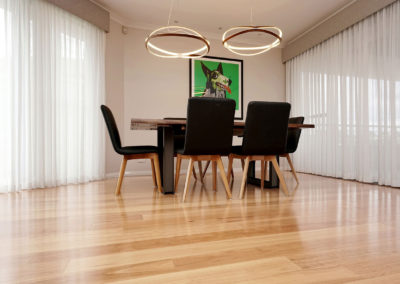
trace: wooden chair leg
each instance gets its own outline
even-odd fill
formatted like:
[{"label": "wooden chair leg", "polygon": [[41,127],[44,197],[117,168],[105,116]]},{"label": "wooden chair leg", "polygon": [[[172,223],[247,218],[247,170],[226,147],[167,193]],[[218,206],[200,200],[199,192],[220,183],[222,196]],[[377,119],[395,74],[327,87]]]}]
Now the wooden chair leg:
[{"label": "wooden chair leg", "polygon": [[121,186],[123,181],[125,170],[127,162],[127,160],[125,156],[124,156],[121,164],[119,177],[118,179],[117,186],[115,191],[115,195],[120,195]]},{"label": "wooden chair leg", "polygon": [[156,179],[155,170],[154,162],[153,158],[149,159],[151,160],[151,164],[152,174],[153,183],[154,187],[157,187],[157,183]]},{"label": "wooden chair leg", "polygon": [[207,162],[204,169],[203,174],[203,180],[204,178],[206,173],[211,161],[207,161]]},{"label": "wooden chair leg", "polygon": [[194,167],[193,166],[192,172],[195,179],[197,180],[197,175]]},{"label": "wooden chair leg", "polygon": [[162,192],[161,175],[160,171],[160,167],[159,163],[158,154],[154,154],[152,161],[154,161],[154,165],[156,177],[158,190],[161,194]]},{"label": "wooden chair leg", "polygon": [[203,184],[204,182],[203,178],[202,163],[201,161],[198,161],[199,174],[201,183]]},{"label": "wooden chair leg", "polygon": [[215,191],[217,188],[217,163],[216,161],[212,161],[212,167],[213,183],[213,190]]},{"label": "wooden chair leg", "polygon": [[282,188],[285,194],[286,195],[288,196],[289,195],[287,187],[282,173],[280,170],[279,163],[278,165],[277,161],[275,157],[271,159],[272,164],[278,176],[280,182],[282,186]]},{"label": "wooden chair leg", "polygon": [[266,162],[262,160],[260,161],[261,163],[261,188],[263,191],[264,187],[265,173],[265,164]]},{"label": "wooden chair leg", "polygon": [[244,170],[244,166],[245,162],[244,164],[244,159],[241,159],[241,162],[242,170]]},{"label": "wooden chair leg", "polygon": [[183,202],[185,201],[188,189],[190,182],[190,178],[193,170],[194,164],[194,162],[192,158],[191,158],[189,162],[189,164],[186,179],[184,191],[182,201]]},{"label": "wooden chair leg", "polygon": [[229,155],[228,160],[228,165],[227,178],[229,184],[230,182],[230,178],[232,173],[232,179],[233,177],[233,169],[232,171],[233,163],[233,156],[231,155]]},{"label": "wooden chair leg", "polygon": [[286,157],[290,167],[293,175],[297,183],[298,185],[299,183],[299,181],[295,170],[291,159],[289,154],[285,154],[284,156]]},{"label": "wooden chair leg", "polygon": [[182,160],[178,154],[177,159],[176,165],[175,178],[175,182],[174,191],[176,194],[178,186],[178,185],[180,174],[181,162]]},{"label": "wooden chair leg", "polygon": [[244,164],[243,173],[242,181],[241,186],[240,195],[240,199],[242,199],[244,195],[245,185],[246,187],[247,175],[249,166],[250,158],[251,157],[246,157]]},{"label": "wooden chair leg", "polygon": [[220,175],[224,184],[227,195],[230,200],[232,198],[231,193],[231,192],[227,178],[221,158],[220,158],[216,161],[218,162],[213,161],[213,163],[216,163],[218,164]]}]

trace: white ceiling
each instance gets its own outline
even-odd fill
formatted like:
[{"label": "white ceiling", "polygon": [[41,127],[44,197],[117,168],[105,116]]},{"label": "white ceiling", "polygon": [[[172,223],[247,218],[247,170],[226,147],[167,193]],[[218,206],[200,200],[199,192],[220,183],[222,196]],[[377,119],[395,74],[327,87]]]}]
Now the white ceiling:
[{"label": "white ceiling", "polygon": [[[251,7],[253,7],[253,25],[276,25],[283,31],[283,44],[288,42],[342,8],[355,0],[232,0],[175,0],[172,10],[170,24],[186,26],[195,29],[210,38],[220,38],[224,30],[233,26],[250,24]],[[158,27],[167,25],[172,0],[94,0],[111,12],[111,16],[125,26],[149,29],[154,29]]]}]

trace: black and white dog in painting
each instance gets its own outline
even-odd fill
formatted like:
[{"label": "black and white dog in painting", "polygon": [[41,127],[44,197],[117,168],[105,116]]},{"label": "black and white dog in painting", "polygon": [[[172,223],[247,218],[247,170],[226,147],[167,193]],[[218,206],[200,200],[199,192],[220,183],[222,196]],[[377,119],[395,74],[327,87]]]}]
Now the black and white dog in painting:
[{"label": "black and white dog in painting", "polygon": [[222,63],[219,64],[216,70],[210,70],[202,61],[201,63],[202,69],[204,74],[207,78],[206,87],[202,96],[207,97],[226,98],[226,91],[231,94],[231,90],[229,86],[233,82],[229,78],[223,75]]}]

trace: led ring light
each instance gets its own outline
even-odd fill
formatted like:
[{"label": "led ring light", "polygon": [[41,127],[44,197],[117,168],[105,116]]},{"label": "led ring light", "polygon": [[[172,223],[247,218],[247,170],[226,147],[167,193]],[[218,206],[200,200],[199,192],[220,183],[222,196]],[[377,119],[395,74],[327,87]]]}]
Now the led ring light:
[{"label": "led ring light", "polygon": [[[191,29],[185,27],[175,26],[166,26],[155,30],[146,38],[145,43],[146,49],[152,54],[159,57],[168,58],[198,58],[206,55],[210,50],[210,44],[208,40],[203,36],[197,32]],[[179,52],[169,51],[161,48],[150,42],[155,38],[161,38],[164,37],[175,37],[190,38],[198,40],[202,42],[204,46],[196,50],[185,52]],[[173,32],[170,31],[173,30]]]},{"label": "led ring light", "polygon": [[[266,52],[271,49],[277,46],[281,43],[282,39],[282,32],[279,28],[272,26],[239,26],[228,29],[223,35],[222,38],[222,42],[225,48],[236,54],[244,56],[251,56],[260,54]],[[229,44],[230,40],[242,34],[249,33],[252,32],[260,32],[265,33],[271,35],[277,39],[270,44],[261,46],[251,47],[240,46],[236,46]],[[235,33],[228,36],[228,34],[237,30],[242,30]],[[255,51],[252,53],[244,53],[241,51]]]}]

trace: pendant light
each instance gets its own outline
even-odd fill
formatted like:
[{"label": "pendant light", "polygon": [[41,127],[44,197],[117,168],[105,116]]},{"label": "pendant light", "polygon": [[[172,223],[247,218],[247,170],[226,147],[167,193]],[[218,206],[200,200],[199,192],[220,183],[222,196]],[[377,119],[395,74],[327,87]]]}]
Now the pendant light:
[{"label": "pendant light", "polygon": [[[192,29],[186,27],[176,26],[169,26],[173,6],[174,0],[171,1],[169,16],[167,26],[162,27],[155,30],[145,39],[145,46],[149,53],[159,57],[166,58],[198,58],[204,56],[209,53],[210,49],[210,43],[206,38],[196,31]],[[192,39],[199,41],[203,45],[199,48],[194,50],[189,50],[182,52],[180,52],[159,47],[151,41],[156,38],[173,41],[177,38]]]},{"label": "pendant light", "polygon": [[[239,55],[246,56],[252,56],[264,53],[277,46],[281,43],[282,39],[282,31],[278,27],[272,26],[253,26],[253,11],[251,7],[251,14],[250,18],[251,24],[250,26],[239,26],[231,28],[224,32],[222,38],[222,42],[225,48],[234,53]],[[250,33],[255,33],[262,35],[269,35],[274,37],[275,39],[272,43],[264,45],[252,46],[247,46],[235,45],[231,43],[233,39],[243,34]]]}]

